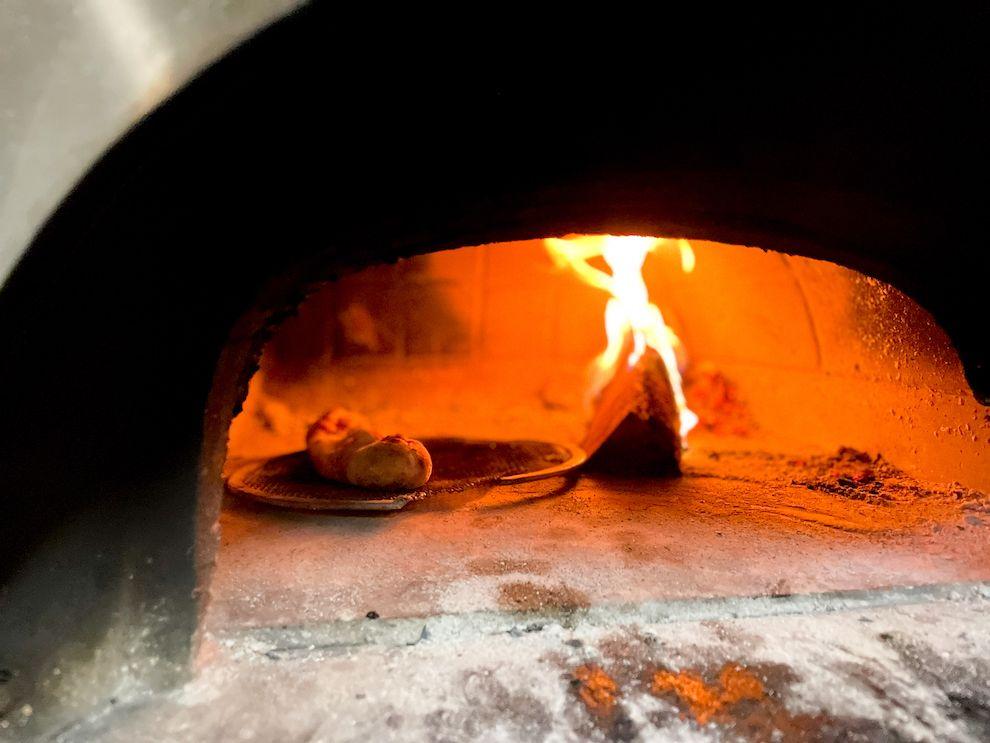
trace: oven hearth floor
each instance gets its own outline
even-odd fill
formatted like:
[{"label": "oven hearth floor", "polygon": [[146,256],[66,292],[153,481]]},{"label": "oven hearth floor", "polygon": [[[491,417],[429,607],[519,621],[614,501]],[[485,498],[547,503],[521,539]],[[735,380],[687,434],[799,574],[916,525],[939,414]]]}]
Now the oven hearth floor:
[{"label": "oven hearth floor", "polygon": [[738,466],[720,459],[715,470],[706,456],[700,463],[687,462],[685,477],[667,479],[575,478],[480,489],[415,503],[400,512],[376,515],[334,515],[279,510],[229,497],[221,518],[222,540],[205,628],[209,631],[351,622],[372,612],[385,619],[481,612],[560,612],[655,601],[742,596],[777,596],[985,580],[990,579],[990,520],[985,505],[976,510],[932,497],[929,505],[873,504],[786,483],[741,479]]}]

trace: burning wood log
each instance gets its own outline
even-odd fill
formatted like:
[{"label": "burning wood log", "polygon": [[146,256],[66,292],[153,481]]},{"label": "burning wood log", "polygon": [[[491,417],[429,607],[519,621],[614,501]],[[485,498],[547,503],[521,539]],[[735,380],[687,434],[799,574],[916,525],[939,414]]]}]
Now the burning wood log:
[{"label": "burning wood log", "polygon": [[620,363],[615,373],[603,389],[598,399],[582,446],[589,456],[587,467],[603,471],[626,474],[678,474],[682,447],[680,433],[680,416],[665,364],[655,351],[647,349],[633,367]]},{"label": "burning wood log", "polygon": [[[624,473],[658,474],[679,472],[681,438],[696,423],[696,417],[686,406],[676,359],[679,340],[665,322],[659,307],[651,302],[642,271],[646,256],[663,241],[658,238],[604,235],[545,240],[545,244],[556,264],[570,266],[585,282],[611,293],[605,309],[606,348],[592,363],[593,376],[590,391],[597,398],[596,409],[583,444],[591,466]],[[692,272],[694,265],[694,255],[687,241],[679,240],[683,271]],[[606,273],[588,261],[601,256],[612,272]],[[623,362],[634,349],[637,360],[631,368]]]}]

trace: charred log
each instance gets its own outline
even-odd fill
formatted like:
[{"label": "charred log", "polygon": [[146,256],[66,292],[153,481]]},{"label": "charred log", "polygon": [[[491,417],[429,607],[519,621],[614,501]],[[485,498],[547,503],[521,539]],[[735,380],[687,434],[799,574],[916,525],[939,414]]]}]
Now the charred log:
[{"label": "charred log", "polygon": [[648,349],[632,368],[623,363],[599,396],[582,446],[589,455],[587,468],[619,474],[678,474],[682,447],[679,432],[680,418],[664,362],[656,352]]}]

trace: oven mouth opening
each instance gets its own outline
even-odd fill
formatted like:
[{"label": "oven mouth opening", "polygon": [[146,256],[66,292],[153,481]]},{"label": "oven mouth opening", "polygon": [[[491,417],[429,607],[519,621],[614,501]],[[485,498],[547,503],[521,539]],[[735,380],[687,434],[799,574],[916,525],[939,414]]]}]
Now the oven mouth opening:
[{"label": "oven mouth opening", "polygon": [[[978,406],[948,339],[926,312],[894,287],[833,263],[741,246],[694,240],[617,237],[620,254],[635,240],[650,241],[642,256],[642,285],[661,314],[666,347],[636,354],[634,308],[615,321],[615,297],[599,279],[621,273],[585,235],[566,244],[540,239],[464,247],[372,266],[314,286],[294,314],[272,329],[229,434],[220,543],[204,628],[219,635],[274,626],[348,626],[351,622],[496,612],[556,615],[646,601],[841,591],[983,578],[987,545],[978,533],[956,527],[987,517]],[[367,418],[377,433],[420,439],[433,454],[436,475],[424,485],[385,490],[319,476],[305,448],[312,424],[332,409]],[[667,353],[684,397],[679,405],[666,367],[667,414],[643,406],[643,367]],[[589,445],[589,430],[601,416],[603,390],[625,375],[635,393],[621,404],[639,429],[611,419],[602,440]],[[621,329],[619,351],[604,367],[609,322]],[[582,267],[560,255],[576,245]],[[676,439],[682,448],[657,454],[657,447]],[[678,414],[693,417],[689,432],[679,425]]]}]

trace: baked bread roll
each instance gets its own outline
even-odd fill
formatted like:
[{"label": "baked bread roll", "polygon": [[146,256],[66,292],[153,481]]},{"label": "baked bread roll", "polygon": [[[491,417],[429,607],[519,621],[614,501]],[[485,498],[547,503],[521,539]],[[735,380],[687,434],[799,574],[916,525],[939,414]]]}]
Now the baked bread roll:
[{"label": "baked bread roll", "polygon": [[371,489],[392,490],[411,490],[426,484],[432,472],[432,459],[422,442],[396,435],[379,438],[366,416],[339,408],[327,413],[311,426],[307,434],[307,452],[315,470],[323,477]]},{"label": "baked bread roll", "polygon": [[357,450],[376,441],[380,438],[372,429],[370,421],[363,415],[339,408],[326,413],[309,428],[306,441],[310,459],[317,472],[323,477],[347,483],[347,469],[350,459]]},{"label": "baked bread roll", "polygon": [[427,482],[432,472],[432,463],[430,455],[421,442],[396,435],[392,435],[358,449],[352,456],[347,466],[347,481],[360,487],[393,490],[411,490],[422,486]]}]

